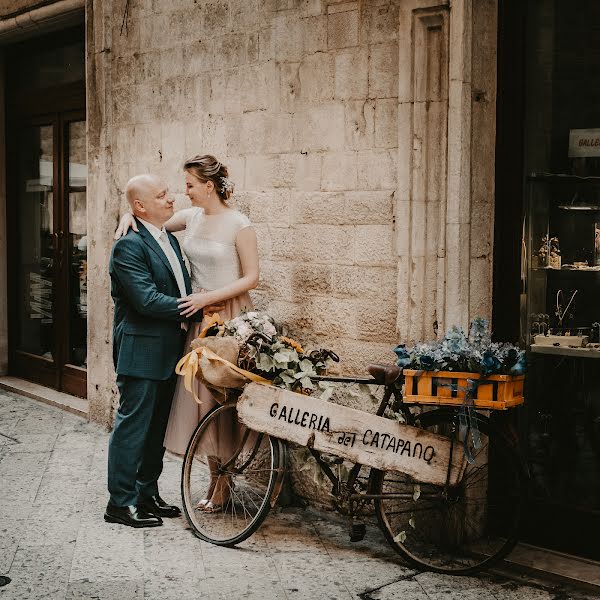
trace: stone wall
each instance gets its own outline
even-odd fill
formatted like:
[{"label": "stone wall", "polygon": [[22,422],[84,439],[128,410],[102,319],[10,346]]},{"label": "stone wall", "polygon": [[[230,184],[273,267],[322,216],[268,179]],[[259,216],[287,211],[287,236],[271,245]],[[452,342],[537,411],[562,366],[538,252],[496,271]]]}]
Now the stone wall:
[{"label": "stone wall", "polygon": [[291,334],[340,353],[344,372],[363,372],[366,362],[391,360],[394,343],[432,337],[436,323],[440,331],[454,323],[465,325],[472,315],[490,316],[493,219],[496,0],[458,0],[451,5],[439,0],[217,0],[210,2],[131,0],[124,15],[125,4],[111,0],[87,0],[88,41],[89,231],[89,394],[92,418],[109,424],[111,400],[115,398],[110,350],[112,309],[106,266],[119,213],[126,209],[122,189],[131,175],[149,170],[164,176],[176,196],[178,209],[189,204],[183,193],[182,161],[191,154],[211,152],[228,164],[236,187],[235,204],[252,219],[258,232],[261,258],[261,284],[253,295],[257,305],[288,325]]},{"label": "stone wall", "polygon": [[397,27],[399,2],[244,1],[192,3],[131,1],[124,28],[120,2],[88,1],[88,65],[90,197],[90,233],[92,240],[89,277],[89,390],[92,418],[106,420],[112,378],[109,349],[111,315],[106,270],[113,228],[124,205],[121,191],[130,175],[148,170],[163,175],[177,198],[177,207],[188,206],[183,192],[182,161],[191,154],[211,152],[227,163],[237,187],[236,202],[256,225],[261,253],[261,284],[253,296],[257,305],[288,325],[291,333],[337,351],[343,358],[344,371],[363,370],[368,360],[392,360],[391,348],[397,340],[393,196],[396,186],[398,53]]}]

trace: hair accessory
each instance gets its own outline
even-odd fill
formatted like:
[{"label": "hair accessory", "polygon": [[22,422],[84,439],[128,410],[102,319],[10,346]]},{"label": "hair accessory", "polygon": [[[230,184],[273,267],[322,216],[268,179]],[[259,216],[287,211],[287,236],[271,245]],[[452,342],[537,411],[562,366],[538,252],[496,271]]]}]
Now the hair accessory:
[{"label": "hair accessory", "polygon": [[221,186],[220,187],[220,191],[223,195],[227,192],[232,192],[234,188],[234,184],[229,178],[225,177],[220,177]]}]

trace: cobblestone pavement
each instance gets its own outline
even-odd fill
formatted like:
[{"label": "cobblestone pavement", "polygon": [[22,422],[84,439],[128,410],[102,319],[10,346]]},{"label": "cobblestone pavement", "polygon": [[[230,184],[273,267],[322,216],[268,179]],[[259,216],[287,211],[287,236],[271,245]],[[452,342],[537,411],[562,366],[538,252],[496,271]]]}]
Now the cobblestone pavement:
[{"label": "cobblestone pavement", "polygon": [[[590,594],[532,582],[514,581],[490,575],[463,578],[416,572],[406,567],[386,544],[377,527],[370,527],[364,541],[350,544],[344,520],[334,515],[294,509],[273,512],[256,535],[236,549],[225,549],[201,542],[187,529],[184,519],[166,520],[163,527],[144,531],[105,523],[102,518],[107,499],[106,479],[107,432],[63,411],[14,395],[0,392],[0,573],[10,576],[13,582],[0,589],[0,600],[48,598],[54,600],[85,598],[116,600],[142,599],[165,600],[258,598],[262,600],[273,599],[454,600],[483,599],[542,600],[595,597]],[[169,501],[179,500],[179,462],[168,458],[161,481],[161,494]]]}]

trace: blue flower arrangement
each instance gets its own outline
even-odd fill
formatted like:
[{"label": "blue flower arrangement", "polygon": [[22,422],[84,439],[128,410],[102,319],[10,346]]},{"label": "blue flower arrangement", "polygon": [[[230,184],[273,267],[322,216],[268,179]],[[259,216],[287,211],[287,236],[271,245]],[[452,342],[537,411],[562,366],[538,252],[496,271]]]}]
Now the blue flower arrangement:
[{"label": "blue flower arrangement", "polygon": [[436,341],[416,344],[409,348],[402,344],[393,349],[397,356],[397,365],[401,367],[419,370],[436,371],[475,372],[485,376],[494,374],[521,375],[526,371],[526,361],[525,352],[512,344],[492,342],[488,321],[482,318],[476,318],[471,322],[468,337],[461,327],[454,326],[449,330],[441,341]]}]

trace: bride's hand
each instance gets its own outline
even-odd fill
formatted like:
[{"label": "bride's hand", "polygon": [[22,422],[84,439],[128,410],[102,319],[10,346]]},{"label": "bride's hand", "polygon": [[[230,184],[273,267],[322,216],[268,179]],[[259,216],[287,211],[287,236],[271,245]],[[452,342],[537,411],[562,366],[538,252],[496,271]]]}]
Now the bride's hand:
[{"label": "bride's hand", "polygon": [[183,316],[190,317],[206,306],[214,304],[214,301],[211,297],[210,293],[204,292],[196,292],[179,299],[179,309],[181,310],[180,314]]},{"label": "bride's hand", "polygon": [[114,239],[116,240],[125,235],[130,227],[136,232],[138,232],[137,224],[132,214],[128,212],[123,215],[121,219],[118,227],[114,235]]}]

